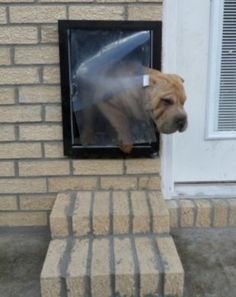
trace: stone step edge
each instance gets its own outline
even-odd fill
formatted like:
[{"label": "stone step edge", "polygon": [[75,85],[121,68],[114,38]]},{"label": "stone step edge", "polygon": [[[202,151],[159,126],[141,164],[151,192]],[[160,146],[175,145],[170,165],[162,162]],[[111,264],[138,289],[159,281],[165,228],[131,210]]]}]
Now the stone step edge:
[{"label": "stone step edge", "polygon": [[[50,217],[50,226],[52,238],[60,238],[70,236],[85,236],[88,234],[100,235],[138,233],[147,233],[151,232],[158,233],[169,233],[169,213],[166,205],[160,193],[156,191],[77,191],[79,192],[59,193],[57,196]],[[124,197],[122,206],[121,199],[114,195],[126,195],[131,192],[131,198]],[[134,197],[143,194],[148,195],[147,203],[142,197]],[[99,199],[94,199],[91,193],[97,193],[94,195],[100,195]],[[112,192],[113,198],[105,197],[105,194],[110,195]],[[93,200],[88,200],[89,193]],[[77,204],[82,202],[81,209]],[[110,210],[112,200],[112,204],[113,211]],[[142,205],[142,201],[147,205]],[[125,200],[128,205],[124,205]],[[102,199],[107,198],[107,200]]]},{"label": "stone step edge", "polygon": [[184,271],[173,240],[171,236],[134,236],[113,237],[113,242],[111,238],[97,239],[86,239],[82,240],[76,239],[55,239],[50,242],[47,254],[40,277],[42,297],[57,297],[82,296],[89,290],[93,297],[97,297],[116,296],[115,293],[119,292],[120,296],[144,296],[152,294],[157,294],[157,290],[160,295],[151,295],[154,296],[172,296],[179,297],[183,295],[184,275]]},{"label": "stone step edge", "polygon": [[176,199],[166,200],[166,202],[170,215],[170,229],[183,228],[213,228],[236,227],[236,198],[208,198],[204,197],[202,198],[180,198]]}]

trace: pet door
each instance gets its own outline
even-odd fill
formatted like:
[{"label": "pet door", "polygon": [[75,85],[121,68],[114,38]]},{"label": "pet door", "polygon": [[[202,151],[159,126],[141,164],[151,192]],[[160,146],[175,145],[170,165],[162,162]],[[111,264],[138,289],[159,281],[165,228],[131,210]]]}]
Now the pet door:
[{"label": "pet door", "polygon": [[[59,21],[61,75],[64,142],[64,154],[76,157],[119,157],[124,155],[133,156],[148,156],[158,152],[158,136],[148,108],[147,110],[146,89],[149,84],[149,77],[145,72],[146,67],[160,69],[161,27],[160,22],[113,22],[101,21],[97,22],[89,21]],[[131,147],[130,152],[125,154],[121,147],[127,146]]]}]

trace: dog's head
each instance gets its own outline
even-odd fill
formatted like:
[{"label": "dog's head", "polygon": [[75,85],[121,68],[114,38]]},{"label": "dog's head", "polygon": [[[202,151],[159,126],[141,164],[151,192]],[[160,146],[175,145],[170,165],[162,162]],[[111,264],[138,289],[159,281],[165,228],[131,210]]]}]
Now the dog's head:
[{"label": "dog's head", "polygon": [[153,118],[159,132],[167,134],[173,133],[177,131],[182,132],[186,130],[187,126],[187,115],[184,109],[184,104],[186,100],[185,89],[184,91],[183,80],[180,76],[173,74],[164,74],[158,71],[152,69],[148,69],[147,72],[150,78],[150,84],[148,88],[148,95]]}]

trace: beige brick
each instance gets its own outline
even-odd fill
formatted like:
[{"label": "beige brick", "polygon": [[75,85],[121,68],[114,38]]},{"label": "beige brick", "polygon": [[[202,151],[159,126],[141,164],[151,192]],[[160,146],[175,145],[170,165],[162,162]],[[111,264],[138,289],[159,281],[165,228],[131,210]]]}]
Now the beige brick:
[{"label": "beige brick", "polygon": [[94,2],[94,0],[39,0],[39,2],[49,2],[47,3],[59,2],[68,3],[66,2],[72,3],[70,2],[83,3],[87,3]]},{"label": "beige brick", "polygon": [[46,226],[47,224],[47,213],[45,212],[0,212],[0,226],[7,226],[16,227],[25,226]]},{"label": "beige brick", "polygon": [[181,227],[192,227],[194,223],[194,211],[195,207],[193,201],[189,200],[183,200],[185,199],[181,200],[180,201],[180,223]]},{"label": "beige brick", "polygon": [[88,192],[82,191],[77,193],[77,196],[75,202],[73,214],[72,218],[73,230],[73,234],[76,236],[81,236],[86,235],[91,232],[90,227],[90,212],[92,205],[92,192],[90,191]]},{"label": "beige brick", "polygon": [[162,7],[159,5],[129,5],[128,8],[128,20],[150,20],[154,21],[161,20],[162,18]]},{"label": "beige brick", "polygon": [[120,3],[131,2],[136,2],[136,0],[96,0],[96,2],[100,3],[98,2],[105,3],[117,3],[122,2]]},{"label": "beige brick", "polygon": [[97,178],[95,177],[60,177],[56,178],[49,178],[49,191],[52,192],[56,192],[68,190],[92,190],[97,188]]},{"label": "beige brick", "polygon": [[[6,13],[6,8],[4,7],[0,7],[0,24],[6,24],[7,20]],[[1,57],[1,53],[0,55]]]},{"label": "beige brick", "polygon": [[20,209],[23,210],[51,210],[53,206],[55,199],[55,195],[47,195],[49,194],[43,195],[35,195],[32,194],[28,195],[20,195]]},{"label": "beige brick", "polygon": [[33,179],[33,178],[22,179],[16,178],[12,178],[6,179],[8,178],[3,178],[1,179],[0,180],[0,193],[4,194],[25,193],[33,193],[31,192],[37,193],[41,193],[46,192],[47,189],[46,184],[46,180],[42,178]]},{"label": "beige brick", "polygon": [[102,191],[100,192],[95,192],[94,196],[93,217],[93,230],[94,234],[99,235],[105,235],[109,233],[110,222],[110,218],[109,214],[110,210],[110,193],[107,191]]},{"label": "beige brick", "polygon": [[10,19],[11,23],[21,23],[19,24],[26,23],[52,23],[56,22],[60,19],[66,19],[66,7],[61,5],[59,6],[52,6],[48,5],[42,6],[36,5],[32,6],[28,6],[24,5],[25,6],[11,6],[10,9]]},{"label": "beige brick", "polygon": [[86,296],[86,284],[87,270],[86,272],[87,266],[87,262],[89,247],[89,243],[88,239],[84,239],[80,240],[75,240],[74,243],[71,253],[70,261],[68,266],[67,273],[66,281],[68,292],[68,297],[79,296]]},{"label": "beige brick", "polygon": [[69,18],[72,19],[77,19],[98,20],[120,20],[124,19],[124,7],[116,5],[108,5],[110,6],[102,5],[93,5],[73,6],[73,5],[69,7]]},{"label": "beige brick", "polygon": [[51,143],[44,143],[44,147],[45,155],[46,158],[60,158],[64,156],[63,151],[63,144],[60,142]]},{"label": "beige brick", "polygon": [[137,238],[136,237],[135,242],[137,253],[139,263],[140,273],[140,296],[143,296],[156,295],[158,291],[158,287],[160,276],[160,271],[159,273],[160,267],[159,268],[158,265],[155,253],[152,246],[151,241],[148,237],[140,237],[142,238]]},{"label": "beige brick", "polygon": [[45,120],[51,122],[51,121],[54,122],[61,122],[62,120],[62,115],[61,106],[55,105],[50,105],[45,107]]},{"label": "beige brick", "polygon": [[14,106],[10,105],[12,106],[2,106],[0,110],[0,122],[4,123],[8,123],[27,122],[35,122],[42,121],[42,119],[41,112],[42,114],[41,106],[25,106],[27,105],[22,106],[18,105],[19,106]]},{"label": "beige brick", "polygon": [[10,49],[11,48],[0,48],[0,65],[9,65],[11,64]]},{"label": "beige brick", "polygon": [[68,193],[59,193],[56,198],[52,211],[50,215],[50,226],[51,234],[52,238],[65,236],[69,236],[69,224],[68,220],[69,212],[69,205],[70,207],[72,196]]},{"label": "beige brick", "polygon": [[91,160],[75,160],[77,161],[73,161],[73,173],[76,175],[106,175],[123,174],[123,160],[93,160],[91,163]]},{"label": "beige brick", "polygon": [[231,226],[235,226],[236,224],[236,199],[229,199],[228,202],[230,211],[229,216],[229,225]]},{"label": "beige brick", "polygon": [[156,191],[150,191],[148,194],[152,216],[153,232],[158,233],[169,233],[169,228],[170,224],[169,217],[169,213],[165,202],[160,192]]},{"label": "beige brick", "polygon": [[0,0],[0,3],[14,3],[29,2],[34,2],[34,0]]},{"label": "beige brick", "polygon": [[41,27],[41,42],[44,43],[57,43],[58,41],[58,30],[57,26],[53,25],[46,25]]},{"label": "beige brick", "polygon": [[137,0],[137,2],[142,2],[140,3],[146,2],[150,2],[155,3],[153,2],[157,3],[161,4],[161,6],[164,0],[150,0],[152,1],[148,0]]},{"label": "beige brick", "polygon": [[137,189],[137,178],[135,177],[127,177],[121,176],[123,177],[117,176],[115,177],[101,177],[101,187],[102,189],[111,190],[132,190]]},{"label": "beige brick", "polygon": [[211,212],[211,206],[209,201],[201,199],[197,199],[196,198],[195,203],[197,207],[196,222],[196,227],[209,227],[211,223],[211,216],[210,218]]},{"label": "beige brick", "polygon": [[116,234],[124,234],[129,233],[129,226],[130,214],[128,197],[128,193],[125,191],[126,192],[118,191],[114,191],[112,195],[113,209],[112,214],[113,212],[113,233]]},{"label": "beige brick", "polygon": [[115,292],[119,292],[121,297],[122,296],[135,296],[135,292],[134,275],[135,271],[133,259],[133,252],[131,248],[131,244],[129,239],[128,238],[122,239],[115,238],[114,241],[115,264]]},{"label": "beige brick", "polygon": [[25,84],[29,84],[38,83],[39,81],[38,69],[33,67],[12,67],[10,68],[0,68],[0,85],[9,84],[14,85]]},{"label": "beige brick", "polygon": [[176,200],[168,200],[166,201],[170,216],[170,228],[177,228],[179,226],[178,221],[178,206]]},{"label": "beige brick", "polygon": [[61,95],[60,92],[60,87],[58,86],[33,86],[31,87],[21,87],[19,90],[19,101],[22,103],[51,103],[60,102]]},{"label": "beige brick", "polygon": [[[11,125],[5,125],[1,124],[0,135],[0,141],[11,141],[15,140],[15,127]],[[1,152],[1,148],[0,150]]]},{"label": "beige brick", "polygon": [[139,177],[138,185],[138,189],[145,190],[143,189],[156,190],[160,190],[161,188],[161,181],[160,176],[142,176],[144,177]]},{"label": "beige brick", "polygon": [[21,125],[20,128],[20,139],[23,140],[61,140],[62,138],[62,129],[61,125]]},{"label": "beige brick", "polygon": [[0,44],[6,45],[7,44],[36,44],[38,41],[38,31],[36,27],[16,26],[3,26],[5,27],[1,27],[0,34]]},{"label": "beige brick", "polygon": [[59,55],[58,46],[47,46],[41,45],[43,46],[36,46],[16,47],[15,50],[15,63],[18,64],[52,64],[59,63]]},{"label": "beige brick", "polygon": [[227,226],[227,217],[228,213],[227,210],[227,206],[226,202],[222,199],[216,199],[212,200],[213,204],[214,214],[213,226],[216,227],[223,227]]},{"label": "beige brick", "polygon": [[10,178],[0,179],[0,193],[3,194],[25,193],[30,193],[34,192],[35,193],[39,193],[46,192],[47,189],[46,184],[46,180],[42,178],[38,179],[28,179]]},{"label": "beige brick", "polygon": [[110,275],[110,269],[109,265],[110,261],[109,256],[109,241],[106,239],[96,239],[93,241],[92,254],[91,277],[92,278],[91,287],[92,296],[101,297],[109,297],[111,296]]},{"label": "beige brick", "polygon": [[67,240],[60,239],[62,240],[55,239],[50,242],[45,261],[44,262],[40,278],[41,296],[48,297],[53,297],[60,296],[62,288],[61,289],[62,284],[61,277],[61,267],[62,257],[64,254],[66,250],[67,244]]},{"label": "beige brick", "polygon": [[69,161],[65,160],[66,161],[62,160],[58,161],[25,161],[19,162],[19,175],[22,176],[48,176],[67,175],[71,172],[70,171]]},{"label": "beige brick", "polygon": [[1,212],[3,210],[17,210],[17,200],[16,196],[8,195],[10,196],[2,196],[1,194],[0,199],[0,208]]},{"label": "beige brick", "polygon": [[60,83],[60,76],[59,67],[55,66],[45,66],[43,69],[43,82],[46,83]]},{"label": "beige brick", "polygon": [[42,157],[41,145],[38,143],[17,143],[11,142],[13,143],[2,143],[0,146],[0,159],[8,159],[33,158],[38,158]]},{"label": "beige brick", "polygon": [[15,89],[13,88],[4,87],[0,87],[0,94],[1,92],[0,101],[0,105],[5,104],[14,104],[15,102]]},{"label": "beige brick", "polygon": [[135,191],[131,193],[132,215],[133,213],[133,231],[134,233],[138,233],[149,232],[150,230],[150,215],[147,202],[147,198],[145,194],[145,192],[139,191]]},{"label": "beige brick", "polygon": [[14,176],[15,174],[15,169],[14,162],[10,161],[0,161],[0,175],[1,177]]},{"label": "beige brick", "polygon": [[158,237],[157,240],[157,244],[159,248],[163,264],[164,264],[164,272],[165,270],[164,279],[164,296],[174,296],[179,297],[183,296],[184,280],[184,271],[180,260],[173,240],[172,238],[168,236],[169,237]]},{"label": "beige brick", "polygon": [[125,161],[126,173],[129,174],[143,174],[154,173],[156,174],[160,172],[160,162],[159,158],[154,158],[156,159],[133,159],[127,160]]}]

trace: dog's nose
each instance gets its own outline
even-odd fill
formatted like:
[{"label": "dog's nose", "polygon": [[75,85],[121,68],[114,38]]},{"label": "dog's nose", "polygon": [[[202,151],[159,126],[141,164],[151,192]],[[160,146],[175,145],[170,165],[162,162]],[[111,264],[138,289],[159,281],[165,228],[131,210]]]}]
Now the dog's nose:
[{"label": "dog's nose", "polygon": [[182,131],[184,128],[186,124],[186,119],[187,121],[186,116],[180,116],[182,117],[178,117],[176,120],[176,124],[178,128],[179,131]]}]

